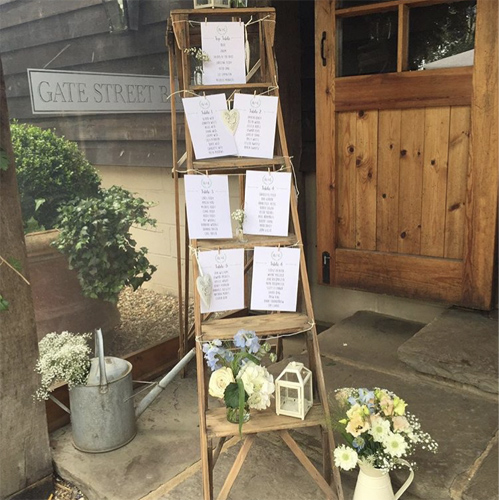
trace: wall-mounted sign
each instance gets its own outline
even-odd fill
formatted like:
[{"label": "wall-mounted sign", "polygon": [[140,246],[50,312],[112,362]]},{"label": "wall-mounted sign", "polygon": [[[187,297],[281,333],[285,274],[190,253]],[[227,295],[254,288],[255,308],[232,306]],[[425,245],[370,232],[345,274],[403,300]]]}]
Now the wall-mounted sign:
[{"label": "wall-mounted sign", "polygon": [[166,112],[170,110],[170,103],[167,99],[169,92],[167,77],[150,75],[131,75],[123,74],[27,69],[33,114],[78,114],[87,113],[91,114],[108,113],[155,113]]}]

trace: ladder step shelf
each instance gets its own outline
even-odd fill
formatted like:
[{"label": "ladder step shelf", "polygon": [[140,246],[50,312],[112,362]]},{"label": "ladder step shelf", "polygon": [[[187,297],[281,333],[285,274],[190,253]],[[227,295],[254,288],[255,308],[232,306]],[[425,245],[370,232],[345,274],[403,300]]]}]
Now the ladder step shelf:
[{"label": "ladder step shelf", "polygon": [[285,158],[282,156],[275,156],[271,159],[240,157],[226,157],[207,160],[193,160],[193,167],[200,170],[211,169],[218,169],[234,167],[241,168],[247,168],[270,167],[276,165],[285,165]]},{"label": "ladder step shelf", "polygon": [[196,244],[194,245],[197,249],[202,251],[224,249],[239,248],[252,249],[260,246],[264,247],[283,246],[289,246],[296,245],[298,242],[297,238],[295,234],[290,234],[286,237],[279,237],[273,236],[265,237],[258,235],[244,235],[247,241],[243,242],[236,239],[224,239],[196,240]]},{"label": "ladder step shelf", "polygon": [[284,312],[275,314],[266,314],[249,316],[242,318],[229,318],[212,320],[201,325],[201,341],[212,341],[217,339],[224,340],[232,339],[237,332],[242,328],[253,331],[259,336],[286,334],[292,334],[306,331],[311,329],[311,323],[307,315],[300,313],[289,313]]},{"label": "ladder step shelf", "polygon": [[[285,430],[311,427],[319,425],[325,426],[326,422],[323,409],[321,403],[316,403],[309,411],[304,420],[292,417],[276,414],[274,405],[264,410],[251,412],[251,419],[242,426],[242,434],[251,434],[261,432],[269,432],[281,430]],[[209,437],[226,437],[238,435],[238,425],[227,421],[226,412],[226,408],[222,407],[208,410],[206,414],[207,433]]]}]

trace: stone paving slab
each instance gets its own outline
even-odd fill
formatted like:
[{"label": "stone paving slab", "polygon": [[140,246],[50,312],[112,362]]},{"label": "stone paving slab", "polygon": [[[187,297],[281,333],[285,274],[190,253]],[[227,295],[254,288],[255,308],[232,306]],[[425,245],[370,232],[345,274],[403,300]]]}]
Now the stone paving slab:
[{"label": "stone paving slab", "polygon": [[355,361],[356,363],[384,367],[389,370],[397,368],[404,368],[404,364],[398,360],[396,353],[397,347],[409,340],[414,334],[423,328],[424,324],[392,317],[368,311],[360,311],[342,321],[319,335],[320,351]]},{"label": "stone paving slab", "polygon": [[51,434],[51,444],[53,457],[58,473],[65,479],[75,484],[91,500],[134,500],[139,499],[169,480],[198,460],[200,456],[199,447],[196,377],[192,364],[188,378],[174,380],[141,416],[138,421],[138,433],[130,443],[120,449],[105,453],[91,454],[80,452],[73,447],[71,439],[71,427],[67,426]]},{"label": "stone paving slab", "polygon": [[498,441],[481,465],[471,481],[463,496],[463,500],[494,500],[499,498],[498,492],[499,490],[499,469],[498,465],[499,457],[499,452]]},{"label": "stone paving slab", "polygon": [[398,358],[418,371],[443,377],[477,387],[481,390],[498,394],[498,359],[499,353],[498,334],[499,330],[498,319],[490,318],[477,312],[455,309],[451,309],[446,311],[405,343],[398,348]]}]

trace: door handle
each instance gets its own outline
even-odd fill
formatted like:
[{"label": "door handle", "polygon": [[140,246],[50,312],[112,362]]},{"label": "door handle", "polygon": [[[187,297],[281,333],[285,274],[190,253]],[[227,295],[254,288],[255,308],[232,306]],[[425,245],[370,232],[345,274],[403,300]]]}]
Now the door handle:
[{"label": "door handle", "polygon": [[322,65],[325,66],[326,66],[327,62],[327,60],[325,56],[325,49],[326,35],[326,31],[323,31],[321,41],[321,51],[320,53],[322,61]]}]

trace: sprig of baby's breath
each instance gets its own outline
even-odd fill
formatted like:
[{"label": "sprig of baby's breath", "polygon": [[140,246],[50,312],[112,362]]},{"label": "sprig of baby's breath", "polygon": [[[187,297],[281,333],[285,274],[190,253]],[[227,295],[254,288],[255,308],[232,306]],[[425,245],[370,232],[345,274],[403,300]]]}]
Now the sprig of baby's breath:
[{"label": "sprig of baby's breath", "polygon": [[68,384],[69,389],[77,385],[82,385],[86,383],[90,368],[90,359],[91,351],[87,341],[93,334],[74,334],[66,331],[61,333],[48,333],[39,343],[39,357],[34,370],[41,375],[41,380],[40,387],[33,396],[38,400],[47,400],[54,384],[58,382],[64,382]]}]

